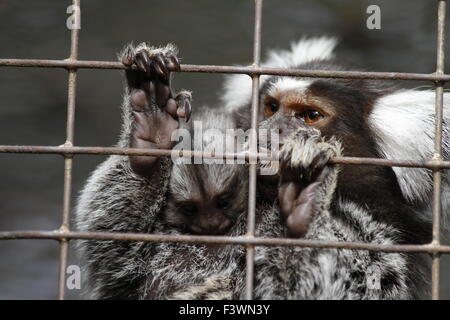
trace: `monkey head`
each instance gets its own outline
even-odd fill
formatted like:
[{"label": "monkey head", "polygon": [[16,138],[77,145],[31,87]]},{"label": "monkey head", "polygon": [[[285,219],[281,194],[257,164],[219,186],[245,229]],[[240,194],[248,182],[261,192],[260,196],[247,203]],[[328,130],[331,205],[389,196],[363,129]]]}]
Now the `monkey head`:
[{"label": "monkey head", "polygon": [[[224,159],[202,159],[201,163],[193,164],[182,162],[175,162],[173,166],[169,185],[170,191],[166,219],[169,224],[179,226],[190,233],[209,235],[219,235],[226,234],[235,224],[238,218],[247,209],[247,200],[248,170],[245,164],[230,163]],[[241,148],[240,143],[236,143],[234,139],[226,139],[228,130],[236,128],[236,124],[230,114],[208,109],[201,109],[194,112],[192,120],[202,126],[192,125],[186,125],[190,133],[191,145],[196,150],[233,153]]]},{"label": "monkey head", "polygon": [[[278,129],[281,145],[295,131],[299,128],[313,128],[319,130],[323,138],[335,137],[341,141],[346,154],[357,157],[378,157],[375,146],[375,142],[368,119],[376,99],[380,97],[385,85],[374,81],[348,79],[320,79],[284,77],[270,77],[265,82],[261,90],[260,113],[261,122],[258,128],[273,129]],[[322,61],[308,64],[300,67],[307,69],[342,69],[342,67],[336,66],[331,63]]]},{"label": "monkey head", "polygon": [[222,235],[230,231],[237,219],[245,210],[247,206],[247,189],[248,179],[246,178],[247,172],[245,165],[231,164],[174,164],[170,184],[170,197],[168,201],[168,209],[166,215],[166,221],[170,224],[181,227],[190,233],[206,235]]},{"label": "monkey head", "polygon": [[[293,133],[300,128],[318,130],[324,139],[335,138],[342,144],[344,156],[377,158],[381,156],[376,143],[376,132],[370,118],[377,100],[381,97],[390,93],[394,89],[384,82],[354,79],[322,79],[279,77],[270,77],[265,82],[261,90],[260,113],[261,122],[258,128],[277,129],[279,134],[280,148]],[[365,181],[369,189],[373,189],[377,182],[391,185],[395,194],[399,191],[393,175],[392,169],[386,168],[363,166],[342,166],[339,181],[339,186],[346,189],[353,188],[353,181]],[[306,69],[339,70],[344,68],[328,61],[312,62],[299,67]],[[380,190],[373,190],[375,196]],[[391,180],[389,184],[385,182]]]}]

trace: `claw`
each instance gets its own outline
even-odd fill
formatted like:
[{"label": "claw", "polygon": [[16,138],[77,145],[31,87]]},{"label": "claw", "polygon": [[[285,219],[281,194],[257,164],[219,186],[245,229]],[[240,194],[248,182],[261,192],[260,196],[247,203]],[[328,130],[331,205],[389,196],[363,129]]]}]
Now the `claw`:
[{"label": "claw", "polygon": [[159,77],[164,78],[164,72],[161,67],[158,63],[153,61],[152,63],[152,67],[153,67],[156,73]]},{"label": "claw", "polygon": [[128,46],[122,55],[121,63],[125,65],[125,66],[130,67],[134,62],[135,57],[132,48],[129,46]]},{"label": "claw", "polygon": [[168,71],[157,62],[155,61],[152,62],[152,67],[162,83],[167,84],[169,83],[169,75]]},{"label": "claw", "polygon": [[190,100],[185,100],[184,106],[184,110],[186,122],[188,122],[190,120],[192,109],[191,105],[189,101]]},{"label": "claw", "polygon": [[141,51],[137,53],[136,58],[136,63],[141,70],[145,72],[150,76],[151,74],[151,63],[147,53],[145,51]]},{"label": "claw", "polygon": [[166,65],[168,69],[168,70],[173,71],[180,71],[180,66],[178,58],[175,55],[171,55],[167,57]]},{"label": "claw", "polygon": [[182,108],[178,108],[177,111],[177,117],[182,118],[184,118],[186,121],[187,122],[190,120],[192,108],[190,102],[187,100],[184,101],[184,105]]},{"label": "claw", "polygon": [[155,70],[166,82],[169,78],[169,70],[168,70],[165,62],[162,55],[159,54],[154,57],[155,65]]},{"label": "claw", "polygon": [[146,72],[146,66],[144,61],[140,59],[137,58],[135,62],[136,64],[136,65],[140,71]]}]

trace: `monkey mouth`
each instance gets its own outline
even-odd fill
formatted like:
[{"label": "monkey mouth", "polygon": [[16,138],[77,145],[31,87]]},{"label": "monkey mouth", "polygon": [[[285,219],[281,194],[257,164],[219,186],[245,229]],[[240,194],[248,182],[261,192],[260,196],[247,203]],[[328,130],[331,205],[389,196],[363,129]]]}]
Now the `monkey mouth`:
[{"label": "monkey mouth", "polygon": [[229,222],[218,225],[210,226],[206,227],[202,227],[195,225],[193,225],[188,228],[190,232],[191,232],[196,235],[220,236],[226,235],[230,233],[232,229],[235,224],[235,222],[230,220]]}]

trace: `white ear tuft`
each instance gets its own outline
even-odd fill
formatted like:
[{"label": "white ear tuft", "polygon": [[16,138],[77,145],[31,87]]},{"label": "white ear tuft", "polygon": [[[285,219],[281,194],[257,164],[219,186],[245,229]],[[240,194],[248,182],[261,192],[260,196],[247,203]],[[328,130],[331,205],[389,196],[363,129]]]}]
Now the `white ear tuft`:
[{"label": "white ear tuft", "polygon": [[303,38],[296,42],[291,43],[291,50],[286,50],[270,51],[268,59],[263,65],[267,67],[282,68],[294,68],[302,64],[303,64],[318,60],[328,60],[334,58],[333,52],[337,44],[337,39],[335,38],[322,36],[324,37],[312,38]]},{"label": "white ear tuft", "polygon": [[235,74],[237,75],[226,76],[224,83],[223,93],[220,98],[224,106],[226,111],[233,111],[246,104],[250,103],[251,98],[252,86],[252,80],[249,76],[242,74]]},{"label": "white ear tuft", "polygon": [[[380,98],[375,104],[373,111],[369,117],[369,123],[375,135],[378,149],[382,156],[388,159],[422,161],[431,159],[434,151],[434,136],[435,92],[430,90],[425,91],[413,90],[401,90]],[[393,167],[395,173],[404,197],[410,201],[424,204],[431,203],[432,187],[432,175],[430,170],[426,169]],[[444,93],[444,121],[443,142],[444,158],[448,159],[450,148],[450,138],[448,125],[450,121],[450,93]],[[443,180],[444,195],[450,191],[449,176],[445,170]],[[450,199],[443,198],[443,208],[445,212],[450,207]]]},{"label": "white ear tuft", "polygon": [[[315,38],[303,38],[296,42],[292,42],[290,50],[286,50],[270,51],[266,62],[262,63],[263,67],[284,68],[294,68],[301,64],[310,62],[316,60],[328,60],[333,58],[333,51],[338,41],[334,38],[324,36]],[[246,75],[233,75],[226,78],[224,86],[224,94],[220,97],[226,109],[232,111],[249,103],[251,99],[252,83],[251,78]],[[264,75],[260,77],[260,86],[269,78]]]}]

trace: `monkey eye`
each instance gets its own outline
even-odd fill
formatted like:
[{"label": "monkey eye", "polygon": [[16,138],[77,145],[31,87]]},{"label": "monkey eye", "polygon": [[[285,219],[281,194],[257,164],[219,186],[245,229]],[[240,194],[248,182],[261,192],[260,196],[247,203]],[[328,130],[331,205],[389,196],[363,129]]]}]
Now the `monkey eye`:
[{"label": "monkey eye", "polygon": [[295,116],[300,119],[304,121],[305,123],[310,124],[314,123],[324,118],[324,115],[320,112],[314,109],[306,109],[306,110],[299,112],[296,113]]},{"label": "monkey eye", "polygon": [[216,206],[219,210],[220,209],[224,210],[229,208],[231,204],[231,197],[227,194],[223,194],[225,195],[222,195],[217,199]]},{"label": "monkey eye", "polygon": [[269,98],[271,99],[267,99],[265,102],[264,112],[267,117],[269,117],[276,113],[279,109],[279,104],[275,99]]},{"label": "monkey eye", "polygon": [[192,216],[197,213],[198,209],[196,205],[194,203],[190,203],[190,202],[188,203],[184,203],[181,207],[181,211],[187,216]]}]

